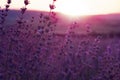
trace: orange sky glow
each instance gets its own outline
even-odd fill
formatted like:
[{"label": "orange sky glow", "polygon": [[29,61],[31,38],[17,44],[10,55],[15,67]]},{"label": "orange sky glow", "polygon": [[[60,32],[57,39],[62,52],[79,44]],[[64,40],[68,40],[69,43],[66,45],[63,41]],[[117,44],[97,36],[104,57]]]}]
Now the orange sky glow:
[{"label": "orange sky glow", "polygon": [[[116,13],[120,13],[120,0],[57,0],[55,4],[56,5],[56,9],[54,11],[60,12],[68,15],[87,15],[102,14]],[[49,4],[52,3],[52,0],[29,0],[30,2],[30,4],[26,7],[30,10],[40,10],[49,11]],[[21,9],[19,8],[24,7],[24,0],[12,0],[11,9]],[[0,0],[0,6],[3,8],[6,3],[7,0]]]}]

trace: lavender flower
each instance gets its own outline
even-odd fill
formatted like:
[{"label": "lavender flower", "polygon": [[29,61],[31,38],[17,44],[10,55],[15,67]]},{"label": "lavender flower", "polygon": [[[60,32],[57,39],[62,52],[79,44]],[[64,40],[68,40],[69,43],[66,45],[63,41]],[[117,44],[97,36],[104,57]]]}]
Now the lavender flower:
[{"label": "lavender flower", "polygon": [[29,4],[29,1],[28,0],[24,0],[24,4],[27,5]]},{"label": "lavender flower", "polygon": [[21,13],[24,14],[27,9],[28,8],[21,8]]},{"label": "lavender flower", "polygon": [[51,10],[55,9],[55,5],[51,4],[50,3],[49,7]]},{"label": "lavender flower", "polygon": [[10,4],[11,2],[11,0],[7,0],[7,3]]}]

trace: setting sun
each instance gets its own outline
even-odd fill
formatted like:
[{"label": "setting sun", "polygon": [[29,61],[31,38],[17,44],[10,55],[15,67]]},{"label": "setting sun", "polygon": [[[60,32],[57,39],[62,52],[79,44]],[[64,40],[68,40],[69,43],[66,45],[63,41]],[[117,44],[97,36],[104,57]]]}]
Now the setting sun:
[{"label": "setting sun", "polygon": [[120,0],[91,0],[93,1],[87,0],[61,0],[60,2],[59,0],[57,4],[56,2],[57,9],[56,7],[56,11],[66,14],[71,16],[75,16],[88,15],[102,14],[106,14],[120,12],[120,5],[119,7]]},{"label": "setting sun", "polygon": [[84,2],[86,1],[74,0],[75,1],[72,0],[68,2],[67,0],[65,1],[61,4],[56,5],[59,7],[58,10],[59,12],[72,16],[86,15],[90,14],[90,8],[88,4],[86,3]]}]

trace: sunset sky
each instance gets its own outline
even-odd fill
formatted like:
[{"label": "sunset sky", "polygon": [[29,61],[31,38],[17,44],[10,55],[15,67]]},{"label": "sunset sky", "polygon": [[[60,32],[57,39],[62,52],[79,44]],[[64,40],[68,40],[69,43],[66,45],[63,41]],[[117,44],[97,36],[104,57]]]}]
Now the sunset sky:
[{"label": "sunset sky", "polygon": [[[56,11],[61,12],[69,15],[69,14],[73,15],[71,14],[76,15],[81,15],[96,14],[103,14],[112,13],[116,13],[120,12],[120,0],[57,0],[55,4],[56,6],[55,12]],[[52,3],[52,0],[29,0],[30,2],[29,6],[28,4],[28,9],[31,10],[31,9],[34,10],[43,10],[48,11],[49,9],[49,4]],[[12,0],[11,9],[19,9],[24,6],[24,0]],[[0,0],[0,6],[3,8],[6,3],[7,0]]]}]

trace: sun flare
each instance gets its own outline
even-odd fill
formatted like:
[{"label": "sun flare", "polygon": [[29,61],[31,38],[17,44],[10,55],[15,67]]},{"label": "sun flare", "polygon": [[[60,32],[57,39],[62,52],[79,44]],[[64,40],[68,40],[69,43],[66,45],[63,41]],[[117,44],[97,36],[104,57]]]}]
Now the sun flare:
[{"label": "sun flare", "polygon": [[102,0],[104,1],[98,0],[91,0],[93,1],[87,0],[61,0],[61,3],[59,0],[57,5],[56,3],[57,9],[55,9],[59,12],[63,13],[70,16],[79,16],[88,15],[103,14],[113,13],[119,11],[119,10],[118,7],[119,9],[118,2],[120,2],[120,1],[116,0],[112,1],[114,0],[108,0],[110,1],[106,0]]},{"label": "sun flare", "polygon": [[88,4],[84,1],[76,0],[71,0],[68,2],[67,0],[65,1],[61,4],[59,5],[60,4],[56,5],[59,7],[57,7],[59,11],[59,12],[72,16],[78,16],[83,15],[87,15],[92,14],[90,12],[90,8]]}]

